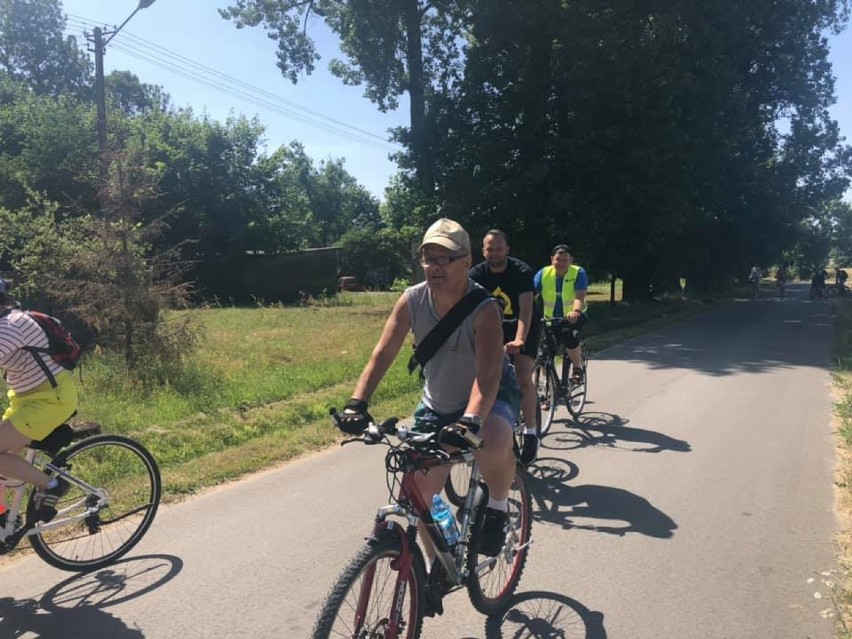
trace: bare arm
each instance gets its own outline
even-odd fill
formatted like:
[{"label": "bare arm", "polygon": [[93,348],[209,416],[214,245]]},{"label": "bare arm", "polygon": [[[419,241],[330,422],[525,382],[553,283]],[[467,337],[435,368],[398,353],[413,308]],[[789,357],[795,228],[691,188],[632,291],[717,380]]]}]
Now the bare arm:
[{"label": "bare arm", "polygon": [[490,411],[496,398],[499,389],[503,366],[503,338],[501,314],[497,305],[492,303],[485,306],[478,311],[474,319],[476,370],[476,377],[465,413],[476,415],[484,419]]},{"label": "bare arm", "polygon": [[572,308],[569,314],[572,320],[576,321],[585,306],[585,302],[587,294],[587,290],[579,290],[575,292],[575,297],[572,304]]},{"label": "bare arm", "polygon": [[353,398],[365,401],[369,401],[379,383],[386,373],[401,348],[410,329],[410,321],[407,308],[406,297],[404,293],[396,302],[368,362],[359,378],[353,393]]}]

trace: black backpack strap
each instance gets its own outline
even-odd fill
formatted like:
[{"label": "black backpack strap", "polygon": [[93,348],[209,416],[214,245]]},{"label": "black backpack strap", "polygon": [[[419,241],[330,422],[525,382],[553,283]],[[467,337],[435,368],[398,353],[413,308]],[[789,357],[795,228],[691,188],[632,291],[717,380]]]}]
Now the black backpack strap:
[{"label": "black backpack strap", "polygon": [[42,370],[53,388],[58,386],[55,377],[47,364],[44,360],[43,354],[49,353],[48,349],[31,346],[22,347],[22,350],[29,352]]},{"label": "black backpack strap", "polygon": [[471,313],[484,301],[492,296],[486,290],[480,287],[476,287],[470,291],[445,314],[419,344],[414,346],[414,352],[408,362],[408,370],[410,375],[419,365],[421,370],[465,319]]}]

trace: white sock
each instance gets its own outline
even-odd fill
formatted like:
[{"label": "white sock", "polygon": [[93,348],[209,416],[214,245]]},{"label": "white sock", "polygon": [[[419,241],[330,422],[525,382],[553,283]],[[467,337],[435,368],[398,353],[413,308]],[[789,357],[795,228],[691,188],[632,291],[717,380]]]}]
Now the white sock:
[{"label": "white sock", "polygon": [[489,496],[487,507],[496,510],[506,512],[508,511],[508,498],[497,500]]},{"label": "white sock", "polygon": [[534,428],[524,427],[523,432],[524,435],[536,435],[536,429]]}]

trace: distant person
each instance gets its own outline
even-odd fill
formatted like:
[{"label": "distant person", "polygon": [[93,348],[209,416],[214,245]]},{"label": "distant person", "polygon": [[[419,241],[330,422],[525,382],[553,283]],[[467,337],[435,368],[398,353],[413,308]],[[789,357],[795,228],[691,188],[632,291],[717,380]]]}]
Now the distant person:
[{"label": "distant person", "polygon": [[826,280],[828,275],[826,271],[821,267],[815,267],[812,274],[810,297],[813,299],[823,299],[825,295]]},{"label": "distant person", "polygon": [[757,299],[760,294],[760,284],[763,273],[761,268],[755,264],[751,269],[749,275],[749,281],[751,284],[751,295],[752,299]]},{"label": "distant person", "polygon": [[571,382],[578,385],[584,383],[585,377],[580,346],[580,332],[587,321],[587,311],[586,298],[588,290],[588,278],[585,269],[573,263],[573,258],[570,248],[563,243],[552,248],[551,265],[543,268],[534,276],[535,291],[541,295],[544,319],[564,318],[565,324],[556,335],[572,364]]},{"label": "distant person", "polygon": [[778,269],[776,273],[776,285],[778,290],[778,294],[781,299],[784,299],[785,295],[785,286],[788,279],[788,274],[786,265],[782,264]]},{"label": "distant person", "polygon": [[522,406],[524,418],[524,442],[520,461],[527,466],[535,460],[539,445],[536,427],[536,410],[537,392],[532,380],[532,375],[539,339],[540,318],[533,311],[535,290],[533,270],[524,262],[508,255],[510,248],[505,234],[496,228],[485,233],[482,250],[485,261],[478,264],[471,269],[469,275],[472,280],[485,288],[500,302],[503,310],[503,340],[505,352],[513,357],[522,396]]}]

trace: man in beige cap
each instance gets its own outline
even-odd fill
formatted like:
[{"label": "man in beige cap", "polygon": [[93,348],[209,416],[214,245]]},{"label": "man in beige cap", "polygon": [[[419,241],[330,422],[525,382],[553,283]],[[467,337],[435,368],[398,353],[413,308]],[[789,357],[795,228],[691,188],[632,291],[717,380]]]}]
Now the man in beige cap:
[{"label": "man in beige cap", "polygon": [[[520,401],[520,392],[513,368],[504,355],[501,311],[495,299],[488,296],[456,329],[423,368],[424,388],[420,404],[415,411],[415,429],[439,431],[439,441],[452,447],[467,447],[470,432],[480,437],[484,445],[475,453],[490,493],[479,553],[491,556],[498,554],[505,540],[509,490],[515,475],[512,426],[517,418]],[[457,223],[443,217],[428,228],[420,246],[421,261],[425,274],[425,282],[407,289],[396,302],[379,340],[340,418],[339,427],[346,433],[361,433],[372,419],[367,412],[368,402],[411,331],[418,345],[444,315],[471,290],[479,286],[467,277],[472,260],[469,234]],[[440,466],[415,478],[428,503],[444,486],[450,467]]]}]

